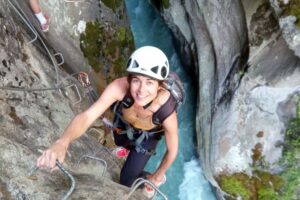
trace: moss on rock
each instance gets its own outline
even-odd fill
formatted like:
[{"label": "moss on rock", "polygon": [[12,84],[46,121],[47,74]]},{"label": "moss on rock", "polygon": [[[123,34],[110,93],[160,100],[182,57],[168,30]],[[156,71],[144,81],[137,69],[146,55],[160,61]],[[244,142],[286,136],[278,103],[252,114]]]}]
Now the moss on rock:
[{"label": "moss on rock", "polygon": [[[264,158],[262,155],[262,147],[259,142],[252,151],[253,164],[252,165],[253,168],[252,177],[242,173],[238,173],[230,175],[221,175],[216,178],[220,186],[226,193],[230,194],[232,199],[236,199],[237,197],[241,197],[245,200],[247,199],[256,200],[298,200],[300,195],[300,123],[300,100],[299,100],[296,109],[296,116],[288,122],[288,127],[286,131],[284,144],[283,145],[283,156],[277,164],[283,168],[281,172],[277,174],[272,174],[267,171],[268,165],[264,162]],[[298,98],[300,99],[300,94]]]},{"label": "moss on rock", "polygon": [[[285,135],[285,142],[284,147],[283,156],[280,162],[284,167],[285,165],[285,169],[280,175],[285,181],[285,183],[283,191],[284,193],[281,198],[282,200],[295,199],[299,199],[300,193],[300,156],[300,102],[299,100],[296,109],[296,117],[290,120],[288,124],[288,128]],[[298,98],[300,99],[300,95]]]},{"label": "moss on rock", "polygon": [[132,34],[129,28],[121,26],[116,27],[111,23],[106,22],[102,24],[98,21],[93,22],[88,22],[86,28],[85,33],[81,34],[80,39],[81,49],[84,55],[87,59],[89,63],[96,72],[102,72],[107,77],[109,73],[111,77],[123,75],[125,71],[126,62],[134,48],[134,42]]},{"label": "moss on rock", "polygon": [[163,8],[165,9],[169,8],[169,0],[162,0]]},{"label": "moss on rock", "polygon": [[80,46],[82,51],[84,55],[87,59],[89,63],[94,69],[95,71],[99,71],[100,69],[100,63],[99,59],[101,48],[102,34],[102,28],[98,22],[89,22],[86,24],[86,28],[85,33],[84,33],[80,35]]},{"label": "moss on rock", "polygon": [[240,197],[244,200],[273,200],[280,199],[279,193],[283,186],[284,182],[281,177],[277,175],[273,175],[270,173],[265,171],[261,171],[257,170],[258,171],[254,171],[252,176],[249,176],[243,173],[236,173],[232,175],[222,175],[217,179],[223,191],[227,192],[231,196],[230,199],[235,199]]},{"label": "moss on rock", "polygon": [[242,197],[243,200],[249,200],[251,197],[251,192],[247,186],[247,182],[250,180],[248,176],[242,173],[236,173],[238,174],[230,175],[223,175],[218,178],[218,180],[219,184],[223,191],[224,191],[230,195],[231,195],[232,199],[234,199],[238,197]]},{"label": "moss on rock", "polygon": [[288,0],[290,1],[286,4],[284,4],[282,0],[280,2],[280,7],[282,8],[283,12],[283,16],[287,16],[291,15],[296,17],[296,19],[297,19],[295,23],[296,23],[296,25],[300,27],[300,1],[298,0]]},{"label": "moss on rock", "polygon": [[111,8],[115,13],[120,6],[121,6],[123,1],[121,0],[101,0],[104,4],[106,6],[110,8]]}]

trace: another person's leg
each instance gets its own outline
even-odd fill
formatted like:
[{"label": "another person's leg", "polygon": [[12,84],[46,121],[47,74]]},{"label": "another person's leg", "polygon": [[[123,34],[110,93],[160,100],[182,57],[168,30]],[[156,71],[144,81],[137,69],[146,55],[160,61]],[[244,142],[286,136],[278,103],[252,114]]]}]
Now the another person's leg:
[{"label": "another person's leg", "polygon": [[42,12],[39,4],[38,0],[29,0],[30,6],[32,10],[35,14],[40,13]]},{"label": "another person's leg", "polygon": [[29,0],[30,5],[31,9],[39,21],[41,26],[41,28],[43,32],[47,32],[49,29],[49,21],[48,17],[44,15],[39,4],[39,1],[37,0]]}]

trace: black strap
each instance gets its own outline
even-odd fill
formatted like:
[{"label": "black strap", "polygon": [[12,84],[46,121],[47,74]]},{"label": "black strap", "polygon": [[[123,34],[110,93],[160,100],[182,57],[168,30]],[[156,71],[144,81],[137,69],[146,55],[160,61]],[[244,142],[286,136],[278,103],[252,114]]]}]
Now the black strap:
[{"label": "black strap", "polygon": [[126,94],[121,102],[122,102],[122,103],[125,108],[129,108],[133,105],[134,101],[132,96],[131,96],[129,92],[127,93]]},{"label": "black strap", "polygon": [[177,103],[175,98],[171,95],[170,96],[166,103],[159,108],[153,115],[152,120],[155,125],[161,125],[165,119],[171,115],[176,109]]},{"label": "black strap", "polygon": [[[133,105],[134,101],[130,94],[128,93],[127,93],[121,102],[119,102],[115,103],[112,110],[115,114],[114,121],[114,127],[119,128],[123,130],[125,130],[120,133],[123,134],[127,134],[127,137],[133,142],[131,142],[134,147],[135,145],[135,150],[138,152],[151,155],[155,154],[155,150],[147,150],[143,148],[141,144],[144,139],[148,139],[150,137],[155,137],[159,140],[164,132],[164,131],[161,125],[164,120],[173,113],[176,109],[176,102],[175,98],[171,95],[170,96],[166,103],[159,108],[153,115],[152,119],[154,124],[158,126],[148,131],[133,128],[128,122],[123,119],[122,115],[122,111],[123,107],[128,108],[129,108]],[[140,136],[136,138],[133,135],[137,133],[141,135]],[[153,102],[150,102],[150,103],[146,105],[148,106]]]},{"label": "black strap", "polygon": [[[170,95],[170,96],[166,103],[161,106],[153,115],[152,120],[155,125],[161,125],[165,119],[171,115],[176,109],[177,105],[177,102],[173,95]],[[121,102],[122,102],[122,104],[125,108],[129,108],[133,105],[134,101],[132,97],[129,93],[127,93]],[[152,101],[143,107],[145,109],[151,105]]]}]

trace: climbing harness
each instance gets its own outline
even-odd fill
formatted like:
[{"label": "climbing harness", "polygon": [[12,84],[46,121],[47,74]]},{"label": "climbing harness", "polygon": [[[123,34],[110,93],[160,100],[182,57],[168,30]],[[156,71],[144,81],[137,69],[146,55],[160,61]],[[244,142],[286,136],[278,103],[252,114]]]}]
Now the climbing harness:
[{"label": "climbing harness", "polygon": [[148,150],[143,147],[142,142],[149,139],[150,137],[152,138],[156,138],[157,140],[161,139],[161,137],[164,131],[162,127],[160,126],[151,130],[147,131],[139,129],[136,129],[130,125],[127,121],[124,120],[121,114],[121,110],[123,106],[122,102],[118,102],[113,106],[112,110],[115,114],[114,122],[113,127],[117,127],[120,131],[117,132],[117,134],[126,134],[129,140],[130,140],[130,145],[129,143],[130,148],[134,148],[138,153],[141,153],[151,155],[155,155],[156,153],[154,149],[152,149]]}]

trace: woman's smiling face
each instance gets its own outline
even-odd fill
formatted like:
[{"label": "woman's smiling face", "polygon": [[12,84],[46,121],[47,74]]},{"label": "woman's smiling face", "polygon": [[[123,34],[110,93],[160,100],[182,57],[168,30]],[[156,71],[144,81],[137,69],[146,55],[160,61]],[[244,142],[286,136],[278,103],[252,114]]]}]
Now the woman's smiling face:
[{"label": "woman's smiling face", "polygon": [[144,106],[146,105],[156,98],[158,91],[159,87],[159,83],[158,81],[146,76],[140,75],[132,75],[130,83],[130,92],[136,104],[140,106]]}]

